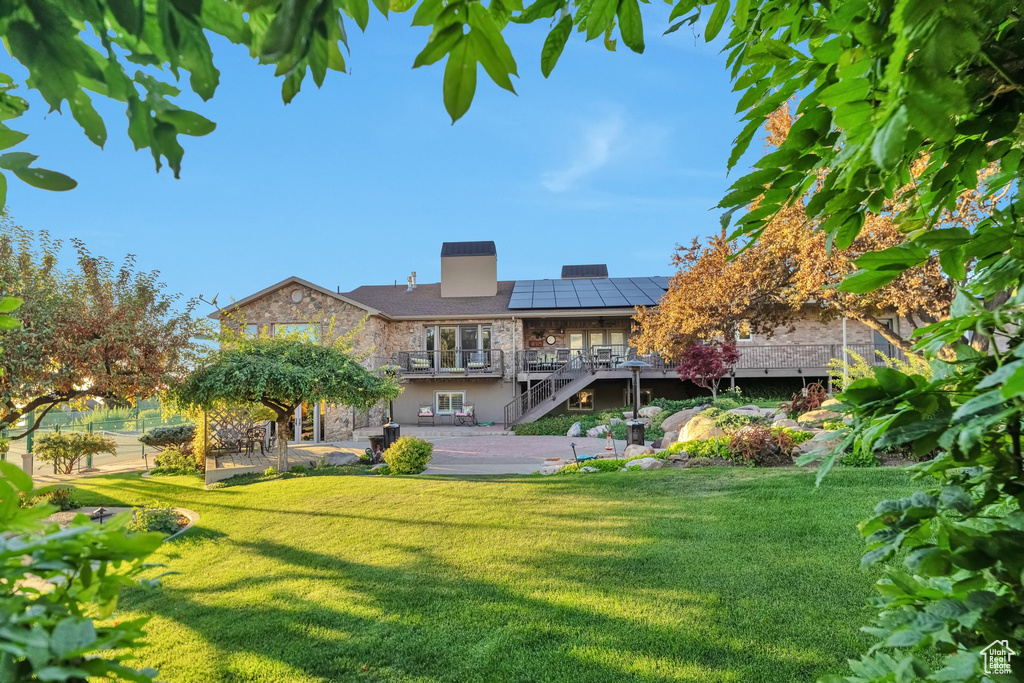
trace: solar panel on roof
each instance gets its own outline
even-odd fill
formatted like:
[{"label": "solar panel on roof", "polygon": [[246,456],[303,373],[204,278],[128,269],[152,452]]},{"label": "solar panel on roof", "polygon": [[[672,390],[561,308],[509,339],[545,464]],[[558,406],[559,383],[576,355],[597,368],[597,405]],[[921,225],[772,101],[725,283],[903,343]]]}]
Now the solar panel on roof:
[{"label": "solar panel on roof", "polygon": [[562,280],[534,280],[516,281],[508,307],[515,309],[569,308],[594,308],[644,306],[655,305],[662,297],[668,285],[668,277],[640,277],[636,278],[586,278]]}]

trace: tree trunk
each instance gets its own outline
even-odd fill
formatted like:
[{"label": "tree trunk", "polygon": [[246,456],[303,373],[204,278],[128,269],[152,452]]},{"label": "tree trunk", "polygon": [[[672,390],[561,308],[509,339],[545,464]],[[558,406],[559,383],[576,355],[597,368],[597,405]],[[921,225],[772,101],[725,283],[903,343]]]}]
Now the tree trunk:
[{"label": "tree trunk", "polygon": [[287,414],[283,417],[279,417],[276,423],[277,437],[277,449],[278,457],[277,470],[284,473],[288,458],[287,454],[288,444],[288,424],[290,415]]},{"label": "tree trunk", "polygon": [[865,315],[852,313],[847,313],[848,317],[862,323],[870,329],[878,334],[909,356],[920,356],[921,354],[913,349],[913,343],[905,339],[887,326],[883,324],[873,317]]}]

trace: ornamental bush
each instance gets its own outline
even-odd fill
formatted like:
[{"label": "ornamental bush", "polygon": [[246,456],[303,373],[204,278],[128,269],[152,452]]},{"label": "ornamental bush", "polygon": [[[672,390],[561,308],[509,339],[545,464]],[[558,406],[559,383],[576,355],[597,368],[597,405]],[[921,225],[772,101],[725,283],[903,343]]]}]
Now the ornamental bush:
[{"label": "ornamental bush", "polygon": [[150,507],[148,508],[134,508],[131,519],[126,526],[129,531],[136,532],[157,532],[169,535],[176,532],[180,528],[179,515],[176,511],[168,507]]},{"label": "ornamental bush", "polygon": [[197,458],[194,453],[185,454],[174,448],[168,448],[156,456],[155,461],[156,468],[152,472],[158,474],[189,474],[203,472],[204,469]]},{"label": "ornamental bush", "polygon": [[142,444],[164,450],[172,448],[184,454],[191,454],[193,447],[193,442],[196,432],[196,426],[192,424],[182,424],[155,428],[137,438]]},{"label": "ornamental bush", "polygon": [[740,461],[749,466],[770,466],[790,463],[794,445],[793,440],[784,432],[774,432],[768,427],[761,425],[750,425],[742,429],[732,436],[729,442],[729,450],[735,459]]},{"label": "ornamental bush", "polygon": [[394,474],[417,474],[423,472],[432,457],[433,444],[428,441],[413,437],[401,437],[382,453],[384,460],[387,464],[389,473]]},{"label": "ornamental bush", "polygon": [[76,465],[85,457],[102,453],[108,453],[116,456],[116,444],[113,439],[96,434],[82,432],[56,433],[41,435],[36,442],[35,453],[43,463],[53,463],[58,473],[65,474],[72,473]]}]

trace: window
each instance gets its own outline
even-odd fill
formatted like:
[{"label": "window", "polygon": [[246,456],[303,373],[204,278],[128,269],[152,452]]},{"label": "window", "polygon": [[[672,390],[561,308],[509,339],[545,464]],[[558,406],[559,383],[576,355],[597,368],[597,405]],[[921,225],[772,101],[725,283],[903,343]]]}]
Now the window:
[{"label": "window", "polygon": [[753,340],[752,330],[749,321],[744,320],[739,323],[737,327],[736,338],[738,342],[748,342]]},{"label": "window", "polygon": [[258,336],[260,331],[258,324],[245,324],[242,328],[242,332],[243,336],[250,338],[254,338]]},{"label": "window", "polygon": [[435,392],[435,405],[437,414],[451,414],[461,410],[465,402],[465,391],[444,391],[442,392]]},{"label": "window", "polygon": [[579,392],[569,399],[567,403],[568,410],[573,411],[594,411],[594,394],[592,391],[584,390]]},{"label": "window", "polygon": [[460,326],[430,326],[425,328],[425,341],[424,350],[431,351],[438,350],[445,351],[468,350],[489,350],[491,346],[491,325],[464,325]]},{"label": "window", "polygon": [[273,332],[274,336],[290,336],[294,335],[315,340],[319,340],[320,336],[320,328],[319,324],[313,323],[281,323],[273,325]]}]

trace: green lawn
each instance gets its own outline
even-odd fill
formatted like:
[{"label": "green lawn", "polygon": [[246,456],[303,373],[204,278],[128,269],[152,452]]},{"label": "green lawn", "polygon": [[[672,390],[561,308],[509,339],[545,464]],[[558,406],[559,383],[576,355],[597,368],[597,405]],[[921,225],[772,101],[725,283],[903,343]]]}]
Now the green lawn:
[{"label": "green lawn", "polygon": [[188,476],[146,480],[133,474],[86,479],[81,496],[88,504],[177,504],[200,512],[200,525],[168,544],[159,559],[181,574],[167,577],[159,592],[128,591],[121,604],[123,615],[153,615],[140,663],[157,667],[165,681],[261,680],[265,681],[413,680],[418,681],[614,681],[618,680],[797,681],[845,671],[845,659],[861,652],[869,641],[857,630],[872,614],[865,604],[875,575],[857,569],[862,545],[854,526],[880,499],[912,490],[906,474],[890,469],[837,471],[816,491],[811,471],[718,468],[561,477],[307,477],[208,491]]}]

